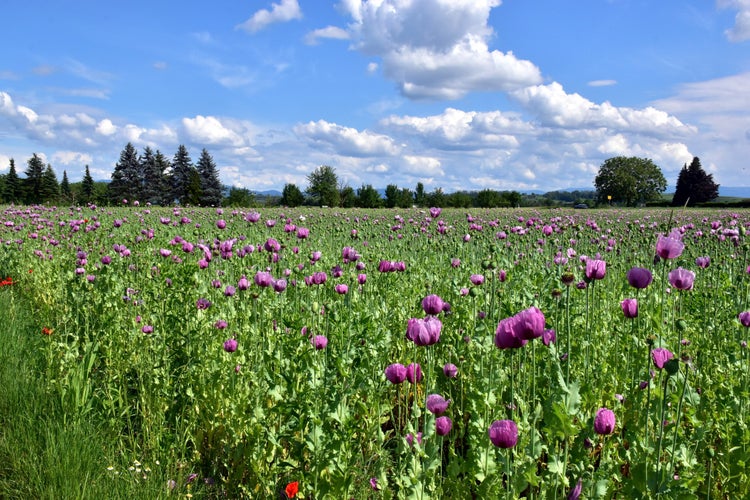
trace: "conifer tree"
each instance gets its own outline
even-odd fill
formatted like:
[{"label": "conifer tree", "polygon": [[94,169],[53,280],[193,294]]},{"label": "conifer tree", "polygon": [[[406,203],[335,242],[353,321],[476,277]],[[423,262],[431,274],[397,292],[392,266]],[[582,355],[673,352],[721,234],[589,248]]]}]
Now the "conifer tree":
[{"label": "conifer tree", "polygon": [[169,163],[162,153],[158,151],[154,154],[153,150],[147,146],[140,158],[141,170],[143,174],[143,187],[141,201],[155,205],[164,205],[169,203],[168,187],[165,171],[169,168]]},{"label": "conifer tree", "polygon": [[[187,148],[183,145],[179,145],[178,150],[173,159],[171,166],[170,184],[171,186],[171,198],[184,205],[194,201],[196,202],[200,200],[191,200],[191,195],[195,197],[195,186],[190,185],[194,181],[193,174],[197,173],[188,152]],[[200,176],[198,176],[198,185],[200,185]]]},{"label": "conifer tree", "polygon": [[108,186],[107,191],[109,200],[115,204],[120,203],[123,199],[134,200],[138,199],[141,194],[141,186],[142,180],[140,164],[136,148],[129,142],[122,151],[119,159],[111,176],[111,181]]},{"label": "conifer tree", "polygon": [[60,188],[54,171],[51,165],[47,164],[42,176],[41,188],[40,192],[41,196],[40,202],[53,202],[58,199],[60,192]]},{"label": "conifer tree", "polygon": [[18,175],[15,167],[15,163],[13,158],[10,159],[9,171],[6,175],[3,196],[4,200],[9,203],[21,203],[23,196],[23,188],[21,180]]},{"label": "conifer tree", "polygon": [[63,177],[60,183],[60,193],[62,197],[65,201],[72,201],[72,193],[66,169],[63,172]]},{"label": "conifer tree", "polygon": [[93,198],[94,192],[94,181],[90,173],[89,166],[86,164],[84,176],[82,180],[79,201],[82,204],[86,204],[91,202]]},{"label": "conifer tree", "polygon": [[206,149],[204,148],[197,164],[197,169],[200,176],[201,192],[200,201],[200,205],[205,206],[221,206],[222,198],[222,186],[216,165],[213,159]]},{"label": "conifer tree", "polygon": [[690,165],[684,165],[678,176],[675,193],[672,202],[672,206],[682,206],[686,205],[691,206],[713,200],[718,196],[719,185],[714,182],[712,174],[707,174],[701,166],[699,157],[694,157]]},{"label": "conifer tree", "polygon": [[27,168],[25,172],[26,177],[23,182],[25,193],[26,202],[30,204],[39,203],[42,201],[41,193],[42,189],[42,181],[45,168],[43,161],[35,152],[32,157],[27,162]]}]

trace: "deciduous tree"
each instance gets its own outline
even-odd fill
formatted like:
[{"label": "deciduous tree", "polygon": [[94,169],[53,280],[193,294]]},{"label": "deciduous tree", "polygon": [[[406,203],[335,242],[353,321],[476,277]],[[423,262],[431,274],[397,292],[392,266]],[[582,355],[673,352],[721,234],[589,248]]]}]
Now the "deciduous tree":
[{"label": "deciduous tree", "polygon": [[661,170],[652,160],[644,158],[619,156],[607,159],[601,166],[594,182],[597,193],[598,201],[603,202],[612,201],[631,206],[658,198],[660,194],[666,190],[667,183]]}]

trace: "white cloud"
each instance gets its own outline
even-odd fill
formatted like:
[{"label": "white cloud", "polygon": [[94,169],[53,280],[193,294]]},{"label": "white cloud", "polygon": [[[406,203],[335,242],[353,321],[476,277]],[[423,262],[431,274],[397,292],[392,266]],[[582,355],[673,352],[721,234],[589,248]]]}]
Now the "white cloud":
[{"label": "white cloud", "polygon": [[737,10],[734,26],[726,30],[725,34],[730,42],[741,42],[750,40],[750,0],[717,0],[717,5],[721,8],[727,8]]},{"label": "white cloud", "polygon": [[256,12],[246,21],[237,27],[251,33],[254,33],[273,23],[284,22],[302,18],[302,13],[297,0],[281,0],[281,3],[273,3],[270,11],[266,9],[262,9]]},{"label": "white cloud", "polygon": [[354,19],[349,28],[354,36],[354,46],[364,53],[382,58],[384,75],[397,83],[403,95],[416,99],[457,99],[473,91],[507,91],[542,82],[540,72],[532,62],[517,59],[513,53],[490,50],[487,42],[494,32],[488,24],[490,10],[500,4],[500,0],[400,0],[360,1],[349,0],[340,5]]},{"label": "white cloud", "polygon": [[344,29],[334,26],[328,26],[324,28],[317,29],[309,33],[305,36],[305,43],[309,45],[314,45],[318,44],[320,39],[325,39],[346,40],[350,38],[350,34]]},{"label": "white cloud", "polygon": [[117,132],[118,127],[114,125],[112,121],[108,119],[103,119],[96,125],[95,131],[99,134],[105,136],[111,136]]},{"label": "white cloud", "polygon": [[402,168],[404,172],[420,178],[430,178],[436,176],[440,176],[444,175],[440,160],[437,158],[425,156],[405,155],[403,159],[404,164]]},{"label": "white cloud", "polygon": [[298,135],[306,138],[315,143],[320,143],[328,145],[339,154],[356,157],[373,156],[389,156],[398,154],[399,148],[390,137],[365,130],[361,132],[353,128],[345,127],[322,120],[300,124],[294,127],[294,132]]},{"label": "white cloud", "polygon": [[82,166],[93,162],[93,158],[90,154],[72,151],[57,151],[52,155],[52,159],[55,164],[72,165]]},{"label": "white cloud", "polygon": [[571,128],[592,128],[605,127],[614,131],[626,131],[658,136],[691,135],[695,133],[695,128],[683,123],[677,118],[653,107],[638,109],[614,106],[608,102],[596,104],[576,93],[568,94],[558,82],[545,85],[532,86],[510,93],[513,97],[537,117],[544,126]]},{"label": "white cloud", "polygon": [[183,118],[182,123],[185,133],[190,140],[197,143],[203,143],[209,145],[221,145],[238,147],[244,144],[244,141],[240,135],[226,126],[218,119],[212,116],[203,116],[199,115],[194,118]]},{"label": "white cloud", "polygon": [[607,79],[603,79],[601,80],[597,80],[589,81],[587,86],[598,87],[612,86],[617,84],[617,80]]}]

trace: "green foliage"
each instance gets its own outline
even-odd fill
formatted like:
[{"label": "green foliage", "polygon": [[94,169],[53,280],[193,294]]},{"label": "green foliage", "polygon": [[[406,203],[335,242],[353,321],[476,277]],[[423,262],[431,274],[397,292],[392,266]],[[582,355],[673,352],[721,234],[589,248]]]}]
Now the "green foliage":
[{"label": "green foliage", "polygon": [[656,198],[666,190],[667,184],[660,168],[649,159],[633,157],[620,157],[612,157],[605,161],[601,166],[594,182],[599,202],[604,203],[611,201],[617,203],[622,203],[629,206],[645,203]]},{"label": "green foliage", "polygon": [[378,191],[370,184],[363,184],[357,191],[357,206],[364,208],[379,208],[384,203]]},{"label": "green foliage", "polygon": [[231,187],[228,196],[223,200],[223,205],[229,207],[250,207],[255,206],[255,197],[251,191],[247,188]]},{"label": "green foliage", "polygon": [[131,201],[140,199],[142,192],[142,184],[143,178],[141,168],[142,166],[139,160],[137,150],[130,141],[121,152],[119,159],[111,175],[111,180],[108,186],[108,198],[111,203],[116,204],[120,204],[125,199]]},{"label": "green foliage", "polygon": [[23,181],[23,186],[25,193],[25,197],[28,203],[38,203],[42,202],[43,186],[42,188],[43,182],[45,167],[41,158],[35,153],[31,157],[27,162],[27,168],[25,172],[25,178]]},{"label": "green foliage", "polygon": [[302,192],[296,184],[288,183],[283,187],[282,196],[280,202],[281,205],[291,207],[298,207],[304,203],[304,196]]},{"label": "green foliage", "polygon": [[86,164],[84,176],[81,183],[78,199],[79,204],[84,205],[93,201],[94,197],[95,188],[93,179],[90,173],[89,166]]},{"label": "green foliage", "polygon": [[196,176],[197,172],[193,164],[188,151],[184,145],[179,145],[177,150],[171,163],[171,171],[170,175],[171,187],[170,198],[178,202],[183,205],[188,204],[196,204],[199,200],[200,176]]},{"label": "green foliage", "polygon": [[200,206],[221,206],[222,198],[222,185],[220,181],[217,167],[213,159],[205,148],[201,150],[201,155],[197,164],[197,171],[200,177]]},{"label": "green foliage", "polygon": [[12,157],[10,160],[8,173],[4,177],[3,198],[6,203],[20,203],[23,199],[23,184],[16,171],[14,159]]},{"label": "green foliage", "polygon": [[321,165],[307,176],[308,185],[306,191],[311,200],[314,205],[336,207],[341,203],[341,197],[338,186],[338,178],[333,167],[325,165]]}]

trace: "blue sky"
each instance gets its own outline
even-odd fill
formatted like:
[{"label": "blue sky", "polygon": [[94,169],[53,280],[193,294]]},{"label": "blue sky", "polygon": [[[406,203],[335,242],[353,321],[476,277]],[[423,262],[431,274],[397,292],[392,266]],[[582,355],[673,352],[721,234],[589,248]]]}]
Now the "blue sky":
[{"label": "blue sky", "polygon": [[61,178],[64,169],[72,182],[80,180],[87,164],[96,179],[108,179],[124,146],[131,141],[140,152],[147,144],[171,158],[181,143],[187,146],[194,161],[205,147],[216,160],[223,183],[257,190],[280,189],[288,182],[305,188],[307,175],[320,165],[333,165],[344,184],[413,187],[419,182],[431,189],[557,189],[592,186],[598,167],[609,157],[621,155],[651,158],[673,185],[680,168],[695,155],[722,186],[746,186],[750,153],[750,0],[503,0],[275,0],[186,2],[75,0],[7,0],[1,5],[4,44],[0,56],[0,173],[6,172],[12,157],[20,173],[33,153],[41,154]]}]

